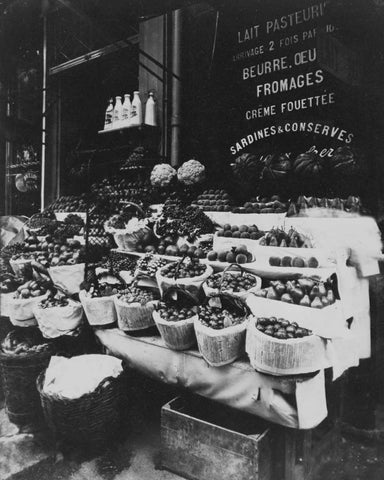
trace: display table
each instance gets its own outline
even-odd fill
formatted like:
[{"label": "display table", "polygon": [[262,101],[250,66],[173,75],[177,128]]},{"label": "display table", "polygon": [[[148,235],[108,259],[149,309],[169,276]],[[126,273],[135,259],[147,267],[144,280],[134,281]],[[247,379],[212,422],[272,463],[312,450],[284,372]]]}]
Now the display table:
[{"label": "display table", "polygon": [[[171,385],[187,388],[194,393],[287,427],[303,429],[313,428],[327,417],[324,371],[306,376],[274,377],[256,372],[245,359],[220,368],[210,367],[196,350],[176,352],[167,348],[160,337],[153,336],[139,337],[132,337],[117,329],[99,330],[94,331],[103,346],[107,349],[108,353],[124,360],[128,366],[148,376]],[[339,371],[358,364],[356,357],[351,354],[355,340],[352,335],[340,341],[337,346]]]}]

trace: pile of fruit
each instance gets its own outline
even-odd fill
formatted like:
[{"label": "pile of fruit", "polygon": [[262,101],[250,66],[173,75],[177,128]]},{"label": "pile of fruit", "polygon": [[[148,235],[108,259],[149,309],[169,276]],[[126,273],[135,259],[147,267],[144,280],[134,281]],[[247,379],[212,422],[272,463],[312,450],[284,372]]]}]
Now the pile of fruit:
[{"label": "pile of fruit", "polygon": [[279,300],[283,302],[309,307],[321,309],[334,303],[336,299],[331,285],[327,282],[321,282],[308,278],[301,278],[297,280],[282,280],[270,281],[268,287],[259,290],[254,293],[257,296],[273,300]]},{"label": "pile of fruit", "polygon": [[271,230],[261,238],[259,244],[263,246],[287,247],[294,248],[312,248],[311,242],[302,234],[293,228],[292,228],[287,232],[281,228],[275,228]]},{"label": "pile of fruit", "polygon": [[83,194],[79,196],[72,196],[74,195],[66,196],[61,196],[50,205],[49,208],[50,211],[59,212],[86,212],[86,196],[87,195]]},{"label": "pile of fruit", "polygon": [[248,225],[241,225],[239,226],[235,225],[225,224],[222,229],[217,230],[217,236],[221,236],[231,238],[238,238],[258,240],[264,236],[265,232],[259,230],[256,225],[246,226]]},{"label": "pile of fruit", "polygon": [[175,306],[174,304],[168,304],[162,301],[159,305],[158,312],[160,316],[163,320],[171,321],[173,322],[185,320],[194,316],[196,313],[192,308],[182,307]]},{"label": "pile of fruit", "polygon": [[132,272],[135,270],[138,260],[136,257],[127,255],[123,253],[116,251],[111,251],[109,257],[109,261],[108,266],[113,273],[118,273],[121,271],[128,271]]},{"label": "pile of fruit", "polygon": [[272,266],[290,267],[303,268],[317,268],[319,265],[319,261],[314,257],[307,258],[309,259],[296,256],[297,257],[292,257],[287,255],[282,257],[276,256],[271,256],[269,259],[269,264]]},{"label": "pile of fruit", "polygon": [[231,212],[231,205],[233,205],[233,202],[229,194],[224,190],[215,190],[211,189],[205,191],[197,197],[196,201],[191,205],[200,207],[204,211],[220,211]]},{"label": "pile of fruit", "polygon": [[40,302],[38,306],[43,309],[55,307],[63,307],[68,306],[69,302],[67,297],[63,296],[57,296],[50,295],[45,299]]},{"label": "pile of fruit", "polygon": [[153,290],[141,288],[136,285],[133,285],[119,293],[118,298],[123,301],[130,304],[133,303],[138,303],[142,305],[146,305],[147,303],[158,299],[158,294]]},{"label": "pile of fruit", "polygon": [[169,263],[160,270],[160,274],[165,277],[170,278],[189,278],[198,277],[204,274],[207,268],[206,264],[201,264],[198,260],[194,259],[190,259],[190,261],[176,262]]},{"label": "pile of fruit", "polygon": [[170,236],[174,238],[181,237],[186,237],[188,241],[193,242],[198,236],[214,232],[214,227],[212,221],[204,213],[201,208],[191,205],[185,205],[179,200],[167,200],[164,205],[162,215],[156,223],[156,233],[158,237],[163,237]]},{"label": "pile of fruit", "polygon": [[266,317],[261,317],[257,318],[256,323],[256,328],[260,331],[267,335],[278,339],[285,340],[291,339],[302,338],[307,336],[312,335],[312,331],[305,328],[300,328],[296,322],[290,322],[283,318],[277,318],[272,316],[268,318]]},{"label": "pile of fruit", "polygon": [[42,280],[29,280],[18,287],[14,294],[13,299],[26,299],[31,298],[38,297],[45,294],[51,286],[50,282]]},{"label": "pile of fruit", "polygon": [[221,329],[240,324],[245,320],[244,314],[234,311],[229,311],[228,309],[206,305],[207,306],[199,306],[198,314],[199,316],[199,320],[204,326],[209,327],[216,330]]},{"label": "pile of fruit", "polygon": [[92,298],[107,297],[118,294],[120,290],[119,286],[117,285],[113,285],[106,283],[91,283],[89,286],[88,284],[86,289],[88,297]]},{"label": "pile of fruit", "polygon": [[23,252],[12,256],[12,261],[33,259],[45,268],[52,266],[73,265],[82,261],[82,249],[81,245],[77,240],[62,238],[60,240],[51,236],[46,236],[43,240],[39,240],[36,236],[32,235],[25,239],[22,248]]},{"label": "pile of fruit", "polygon": [[252,253],[248,251],[247,247],[244,245],[240,245],[236,247],[233,247],[229,250],[223,250],[217,251],[213,250],[208,253],[207,258],[210,261],[217,261],[222,262],[243,264],[252,262],[254,259]]},{"label": "pile of fruit", "polygon": [[137,260],[136,269],[136,275],[145,275],[151,278],[155,278],[155,275],[157,271],[167,264],[166,260],[158,257],[154,257],[152,254],[148,254],[143,257]]},{"label": "pile of fruit", "polygon": [[326,208],[336,210],[340,210],[351,213],[361,213],[363,209],[360,197],[350,196],[347,199],[333,198],[334,199],[313,197],[299,196],[296,202],[291,203],[287,212],[288,217],[305,214],[307,209],[318,207],[319,208]]},{"label": "pile of fruit", "polygon": [[207,286],[211,288],[216,289],[220,288],[220,284],[223,291],[228,291],[236,293],[246,292],[252,288],[256,285],[256,280],[255,276],[248,273],[240,274],[237,275],[233,273],[229,272],[225,272],[224,274],[216,273],[209,277],[206,282]]},{"label": "pile of fruit", "polygon": [[234,213],[283,213],[287,212],[288,208],[288,204],[281,201],[281,199],[277,194],[269,198],[265,197],[258,197],[252,198],[241,207],[236,207],[232,209],[233,214]]}]

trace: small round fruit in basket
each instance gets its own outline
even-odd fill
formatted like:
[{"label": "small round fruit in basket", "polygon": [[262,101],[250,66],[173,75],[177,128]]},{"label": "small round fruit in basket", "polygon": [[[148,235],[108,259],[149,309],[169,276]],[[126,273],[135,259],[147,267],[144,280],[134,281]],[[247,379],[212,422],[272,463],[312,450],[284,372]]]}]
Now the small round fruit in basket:
[{"label": "small round fruit in basket", "polygon": [[145,305],[150,302],[157,300],[159,297],[158,293],[152,289],[147,289],[141,288],[136,285],[132,285],[132,286],[124,290],[118,294],[118,299],[129,304],[134,303],[138,303],[142,305]]},{"label": "small round fruit in basket", "polygon": [[283,318],[269,317],[259,317],[256,321],[256,328],[260,331],[269,336],[282,340],[286,340],[306,337],[307,336],[312,335],[312,331],[305,328],[300,328],[296,322],[291,322]]},{"label": "small round fruit in basket", "polygon": [[159,306],[158,312],[161,318],[170,322],[179,321],[185,320],[194,316],[197,313],[191,308],[183,307],[179,307],[175,305],[172,305],[162,302]]},{"label": "small round fruit in basket", "polygon": [[189,261],[181,262],[173,262],[165,266],[161,270],[161,275],[168,278],[189,278],[198,277],[204,274],[207,268],[206,264],[202,264],[196,259],[190,259]]}]

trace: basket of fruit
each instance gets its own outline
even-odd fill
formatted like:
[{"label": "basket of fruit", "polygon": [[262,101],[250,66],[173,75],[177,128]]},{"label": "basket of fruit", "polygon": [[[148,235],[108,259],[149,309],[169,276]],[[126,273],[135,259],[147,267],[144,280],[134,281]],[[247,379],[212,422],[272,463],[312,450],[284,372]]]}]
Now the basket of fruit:
[{"label": "basket of fruit", "polygon": [[205,280],[213,273],[212,267],[206,264],[200,263],[198,259],[192,258],[185,256],[178,262],[172,262],[159,269],[156,273],[156,278],[162,297],[169,288],[177,286],[183,288],[196,296]]},{"label": "basket of fruit", "polygon": [[266,316],[280,316],[297,322],[302,326],[311,330],[317,335],[326,338],[332,338],[344,335],[348,320],[344,316],[341,301],[337,299],[338,293],[332,278],[323,281],[319,277],[313,278],[301,277],[303,278],[290,279],[270,280],[267,286],[250,294],[246,301],[251,310],[255,315]]},{"label": "basket of fruit", "polygon": [[157,257],[152,254],[147,254],[137,260],[136,268],[134,274],[134,276],[139,286],[144,286],[153,287],[157,288],[156,273],[157,271],[168,263],[167,260]]},{"label": "basket of fruit", "polygon": [[88,283],[84,282],[83,289],[79,292],[79,297],[88,321],[91,326],[100,327],[114,325],[117,321],[117,315],[114,300],[114,295],[118,294],[121,289],[126,285],[116,276],[110,275],[109,276],[97,277],[94,283]]},{"label": "basket of fruit", "polygon": [[194,322],[194,326],[199,350],[203,357],[209,365],[217,367],[229,364],[233,362],[244,354],[245,350],[245,334],[250,312],[248,307],[242,299],[229,296],[225,294],[221,294],[207,299],[205,303],[198,310],[198,316]]},{"label": "basket of fruit", "polygon": [[22,329],[15,329],[10,331],[2,342],[0,350],[0,371],[5,400],[6,411],[10,421],[19,426],[35,423],[42,419],[42,413],[39,396],[35,384],[37,376],[46,368],[54,351],[54,345],[44,340],[39,330],[34,327]]},{"label": "basket of fruit", "polygon": [[196,338],[194,328],[194,322],[197,317],[197,299],[184,289],[176,288],[171,288],[166,293],[163,300],[158,307],[153,313],[153,317],[163,340],[167,347],[173,350],[185,350],[191,348],[196,342]]},{"label": "basket of fruit", "polygon": [[7,271],[0,276],[0,316],[9,316],[11,302],[17,289],[23,282],[22,278],[15,276]]},{"label": "basket of fruit", "polygon": [[152,314],[158,303],[159,294],[156,290],[146,288],[138,287],[137,284],[133,284],[114,297],[114,302],[117,315],[117,319],[119,328],[124,331],[134,331],[146,329],[154,325]]},{"label": "basket of fruit", "polygon": [[327,367],[325,341],[307,329],[301,327],[295,322],[291,322],[284,318],[272,317],[260,317],[251,319],[247,327],[246,340],[246,351],[249,357],[252,367],[263,373],[275,375],[290,375],[310,373]]},{"label": "basket of fruit", "polygon": [[[129,201],[125,210],[120,214],[112,216],[104,225],[105,232],[112,234],[119,249],[130,251],[136,251],[139,244],[146,243],[152,238],[152,231],[149,227],[149,221],[145,217],[145,213],[140,206]],[[135,213],[132,212],[132,208],[135,209]]]},{"label": "basket of fruit", "polygon": [[37,325],[34,313],[34,307],[48,295],[48,290],[52,285],[48,280],[44,280],[42,277],[36,280],[32,279],[19,286],[10,301],[9,306],[9,314],[10,320],[13,325],[22,327],[33,326]]},{"label": "basket of fruit", "polygon": [[9,263],[14,273],[18,276],[22,276],[26,265],[31,263],[34,259],[34,255],[26,253],[21,253],[13,256],[12,257],[9,261]]},{"label": "basket of fruit", "polygon": [[83,320],[83,309],[81,303],[68,298],[62,294],[58,293],[55,295],[51,293],[34,307],[34,315],[37,321],[40,330],[45,338],[56,338],[65,335],[71,335],[76,334]]},{"label": "basket of fruit", "polygon": [[262,283],[261,278],[253,274],[247,272],[238,264],[231,264],[222,272],[213,273],[203,284],[203,289],[206,297],[215,296],[221,293],[226,293],[233,296],[244,298],[252,291],[260,289]]}]

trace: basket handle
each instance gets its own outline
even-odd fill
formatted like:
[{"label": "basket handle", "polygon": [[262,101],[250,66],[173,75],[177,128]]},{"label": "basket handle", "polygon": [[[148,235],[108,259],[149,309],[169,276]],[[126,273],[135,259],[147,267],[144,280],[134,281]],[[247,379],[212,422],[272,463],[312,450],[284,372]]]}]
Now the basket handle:
[{"label": "basket handle", "polygon": [[137,211],[141,216],[143,218],[145,217],[145,213],[143,209],[137,204],[133,202],[129,201],[125,203],[125,206],[129,206],[130,205],[136,208]]},{"label": "basket handle", "polygon": [[225,274],[229,271],[237,268],[240,272],[241,276],[244,276],[245,272],[245,269],[240,265],[236,263],[233,263],[229,265],[224,269],[220,280],[219,287],[218,289],[220,294],[222,293],[222,286],[224,279]]},{"label": "basket handle", "polygon": [[178,275],[181,264],[183,263],[188,256],[189,255],[185,255],[181,258],[182,259],[178,261],[177,264],[175,272],[175,276],[174,277],[176,281],[178,279]]}]

